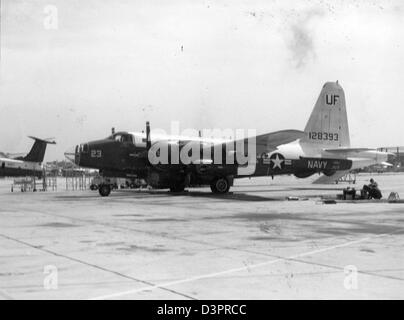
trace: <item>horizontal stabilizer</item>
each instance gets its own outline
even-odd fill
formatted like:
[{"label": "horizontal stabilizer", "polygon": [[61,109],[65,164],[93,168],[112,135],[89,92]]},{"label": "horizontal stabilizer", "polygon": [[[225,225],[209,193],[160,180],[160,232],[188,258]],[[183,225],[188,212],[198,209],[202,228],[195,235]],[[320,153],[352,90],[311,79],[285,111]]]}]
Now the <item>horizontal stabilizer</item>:
[{"label": "horizontal stabilizer", "polygon": [[42,139],[32,136],[27,136],[30,138],[34,140],[39,142],[43,142],[49,144],[56,144],[56,142],[51,138],[46,139]]},{"label": "horizontal stabilizer", "polygon": [[352,153],[356,153],[368,151],[374,151],[377,149],[367,148],[348,148],[342,147],[340,148],[336,148],[322,149],[325,151],[331,153],[337,154]]}]

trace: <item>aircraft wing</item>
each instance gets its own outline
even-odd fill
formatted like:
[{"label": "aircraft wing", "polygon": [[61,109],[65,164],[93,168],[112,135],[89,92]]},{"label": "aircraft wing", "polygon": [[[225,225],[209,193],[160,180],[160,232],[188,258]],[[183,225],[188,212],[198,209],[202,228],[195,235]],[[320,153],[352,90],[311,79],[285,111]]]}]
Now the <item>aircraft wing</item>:
[{"label": "aircraft wing", "polygon": [[[256,153],[258,154],[264,152],[269,152],[275,149],[280,145],[289,143],[305,136],[306,134],[305,132],[298,130],[280,130],[282,131],[277,131],[270,133],[259,135],[255,137],[256,145]],[[244,150],[248,150],[246,145],[249,141],[249,137],[244,140],[245,145]],[[229,143],[239,142],[241,141],[233,141]]]},{"label": "aircraft wing", "polygon": [[27,153],[8,153],[0,152],[0,156],[1,158],[14,159],[18,157],[24,156]]},{"label": "aircraft wing", "polygon": [[[256,146],[256,154],[260,154],[263,152],[270,152],[275,149],[280,145],[292,142],[305,136],[306,134],[305,132],[297,130],[282,130],[274,132],[260,135],[255,137]],[[236,150],[238,143],[244,142],[244,152],[248,152],[248,143],[250,139],[255,138],[251,137],[240,140],[235,140],[224,142],[216,143],[215,146],[220,145],[227,150]],[[188,142],[187,141],[180,141],[180,147]],[[210,148],[213,146],[211,144],[207,144],[206,148]],[[191,143],[195,143],[199,144],[199,141],[191,141]],[[204,159],[203,161],[208,161],[208,159]]]},{"label": "aircraft wing", "polygon": [[298,130],[280,130],[282,131],[278,131],[266,134],[260,135],[256,137],[256,145],[262,147],[264,147],[268,149],[274,149],[280,145],[292,142],[305,136],[305,132]]},{"label": "aircraft wing", "polygon": [[22,157],[26,155],[26,153],[7,153],[7,157],[11,159],[15,159],[19,157]]}]

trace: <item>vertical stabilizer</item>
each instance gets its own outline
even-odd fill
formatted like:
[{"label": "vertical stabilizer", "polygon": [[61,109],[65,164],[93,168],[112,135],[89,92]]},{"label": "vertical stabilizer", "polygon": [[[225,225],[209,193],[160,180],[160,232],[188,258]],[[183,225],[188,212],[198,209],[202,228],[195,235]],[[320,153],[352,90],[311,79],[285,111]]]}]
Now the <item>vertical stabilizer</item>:
[{"label": "vertical stabilizer", "polygon": [[325,83],[318,98],[304,131],[306,132],[306,137],[300,140],[301,142],[313,144],[326,147],[349,147],[350,143],[348,123],[345,99],[344,91],[338,82],[329,82]]},{"label": "vertical stabilizer", "polygon": [[35,140],[35,141],[30,151],[25,157],[21,158],[21,160],[32,162],[35,162],[42,163],[45,153],[47,145],[48,144],[55,144],[55,142],[41,139],[34,137],[29,137],[31,138]]}]

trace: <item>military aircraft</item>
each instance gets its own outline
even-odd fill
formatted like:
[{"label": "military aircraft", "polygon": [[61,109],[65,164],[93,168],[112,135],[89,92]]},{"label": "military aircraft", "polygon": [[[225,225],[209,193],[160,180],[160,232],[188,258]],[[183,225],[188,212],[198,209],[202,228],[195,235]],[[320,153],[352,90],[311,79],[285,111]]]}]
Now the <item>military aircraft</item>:
[{"label": "military aircraft", "polygon": [[[320,172],[328,179],[336,180],[351,170],[380,163],[386,164],[389,153],[369,148],[351,148],[344,92],[338,82],[325,82],[304,131],[294,130],[284,130],[247,138],[240,142],[244,145],[241,151],[245,157],[247,145],[253,141],[255,153],[248,156],[248,164],[240,163],[235,157],[239,151],[234,146],[241,140],[210,139],[212,138],[159,135],[151,133],[149,123],[146,124],[146,132],[117,132],[105,139],[84,143],[76,146],[74,152],[66,152],[65,156],[80,166],[99,169],[101,176],[142,178],[153,188],[170,188],[172,192],[182,191],[185,187],[199,185],[210,185],[212,192],[223,194],[228,192],[235,178],[292,174],[299,178],[305,178]],[[182,161],[170,153],[165,162],[159,162],[161,149],[181,151],[186,149],[188,153],[196,145],[200,146],[200,152],[190,161]],[[99,186],[100,196],[109,196],[112,187],[106,183]],[[214,150],[220,150],[222,162],[214,161],[212,154]],[[210,150],[209,157],[205,156],[205,150]],[[228,162],[229,154],[233,161]]]},{"label": "military aircraft", "polygon": [[42,161],[43,161],[47,145],[48,144],[54,144],[56,142],[45,139],[40,139],[35,137],[29,136],[31,138],[35,141],[29,153],[25,156],[13,156],[9,154],[0,153],[0,177],[10,177],[33,176],[41,178],[43,173]]}]

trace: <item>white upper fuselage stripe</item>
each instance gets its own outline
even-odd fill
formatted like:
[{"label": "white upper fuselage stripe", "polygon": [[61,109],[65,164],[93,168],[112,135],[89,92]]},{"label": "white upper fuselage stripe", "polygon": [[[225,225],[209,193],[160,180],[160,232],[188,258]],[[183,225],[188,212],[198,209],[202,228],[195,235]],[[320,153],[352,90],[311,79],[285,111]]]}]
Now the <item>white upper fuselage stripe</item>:
[{"label": "white upper fuselage stripe", "polygon": [[29,170],[42,171],[43,167],[42,168],[42,164],[34,162],[25,161],[12,159],[4,158],[0,158],[0,169],[4,162],[4,164],[5,168],[24,169]]}]

